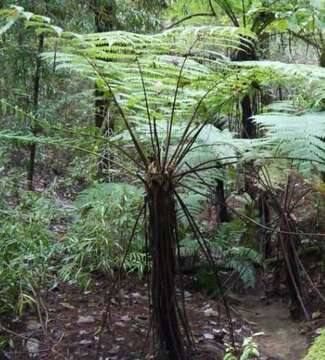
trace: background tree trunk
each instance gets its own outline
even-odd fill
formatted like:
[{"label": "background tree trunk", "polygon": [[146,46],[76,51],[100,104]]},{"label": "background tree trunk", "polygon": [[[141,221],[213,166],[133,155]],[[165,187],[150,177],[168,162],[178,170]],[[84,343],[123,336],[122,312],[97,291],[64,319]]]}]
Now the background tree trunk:
[{"label": "background tree trunk", "polygon": [[321,49],[319,61],[319,65],[324,68],[325,68],[325,44],[324,47]]},{"label": "background tree trunk", "polygon": [[220,223],[229,221],[229,216],[226,204],[226,199],[225,194],[224,183],[222,180],[218,179],[215,191],[215,204],[216,204],[219,221]]},{"label": "background tree trunk", "polygon": [[[107,32],[115,30],[118,28],[117,15],[117,5],[115,0],[93,0],[93,8],[95,19],[95,26],[96,32]],[[95,83],[95,126],[100,129],[104,135],[110,135],[114,133],[115,127],[114,115],[109,113],[110,101],[109,99],[105,98],[103,91]],[[98,174],[101,176],[104,170],[110,169],[110,156],[106,153],[104,153],[105,156],[98,166]]]},{"label": "background tree trunk", "polygon": [[[117,19],[117,5],[115,0],[94,0],[93,8],[95,17],[95,24],[96,32],[107,32],[115,30],[118,28]],[[109,108],[109,100],[104,98],[104,94],[96,84],[95,93],[95,126],[98,128],[102,128]],[[114,131],[113,126],[114,122],[110,121],[109,129],[103,129],[104,132],[109,131],[110,133]]]},{"label": "background tree trunk", "polygon": [[[44,34],[39,35],[39,41],[37,54],[35,74],[34,78],[33,101],[33,108],[35,115],[38,110],[40,89],[41,71],[42,61],[40,56],[43,51],[44,47]],[[36,149],[36,144],[34,143],[29,146],[30,153],[30,157],[29,161],[27,178],[29,190],[33,190],[33,183],[35,167]],[[38,135],[40,128],[36,123],[32,130],[34,135]]]},{"label": "background tree trunk", "polygon": [[[252,120],[253,112],[253,107],[252,100],[249,95],[245,95],[241,101],[242,117],[242,128],[241,137],[249,139],[256,137],[256,127]],[[245,47],[245,51],[243,50],[239,50],[235,58],[236,61],[252,61],[257,60],[257,56],[254,49],[251,44],[245,43],[245,40],[243,40],[243,46]]]},{"label": "background tree trunk", "polygon": [[[257,200],[258,210],[262,225],[266,227],[270,227],[271,218],[272,218],[271,214],[271,210],[270,206],[267,192],[262,190]],[[271,243],[272,239],[272,235],[270,231],[265,229],[261,229],[260,246],[260,250],[263,255],[264,259],[270,258],[272,254],[272,245]]]}]

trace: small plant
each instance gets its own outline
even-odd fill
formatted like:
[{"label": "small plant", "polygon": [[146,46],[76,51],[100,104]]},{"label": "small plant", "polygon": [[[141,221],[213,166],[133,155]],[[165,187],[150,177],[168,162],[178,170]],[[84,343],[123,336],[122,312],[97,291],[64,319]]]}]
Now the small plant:
[{"label": "small plant", "polygon": [[234,349],[230,347],[228,347],[226,354],[224,357],[224,360],[244,360],[257,359],[260,355],[257,344],[254,342],[253,338],[254,336],[258,336],[260,334],[255,334],[251,337],[245,337],[242,346],[242,352],[239,358],[234,353]]}]

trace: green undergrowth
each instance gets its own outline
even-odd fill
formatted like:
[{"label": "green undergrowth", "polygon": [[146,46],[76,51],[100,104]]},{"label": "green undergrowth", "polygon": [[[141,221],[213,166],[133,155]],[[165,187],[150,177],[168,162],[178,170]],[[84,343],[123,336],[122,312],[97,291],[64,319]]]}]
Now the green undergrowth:
[{"label": "green undergrowth", "polygon": [[321,332],[321,333],[315,340],[313,344],[310,348],[307,355],[304,359],[305,360],[324,360],[325,358],[325,330],[324,328]]},{"label": "green undergrowth", "polygon": [[[133,228],[141,208],[142,192],[135,186],[123,183],[98,183],[86,189],[80,193],[75,202],[76,214],[76,220],[72,225],[63,242],[65,254],[59,274],[64,281],[74,282],[86,287],[91,284],[91,274],[97,273],[106,274],[112,274],[121,264],[123,258],[124,270],[143,274],[145,265],[145,255],[143,251],[144,242],[141,228],[142,218],[134,231],[132,242],[130,243]],[[127,257],[123,257],[127,250]]]},{"label": "green undergrowth", "polygon": [[0,315],[7,313],[15,313],[22,314],[26,307],[34,306],[36,302],[35,298],[40,294],[40,291],[50,287],[55,280],[55,265],[57,257],[60,252],[60,244],[55,240],[55,236],[50,230],[52,222],[59,221],[63,214],[52,198],[35,193],[27,192],[21,192],[16,204],[9,204],[4,200],[0,201],[0,311]]}]

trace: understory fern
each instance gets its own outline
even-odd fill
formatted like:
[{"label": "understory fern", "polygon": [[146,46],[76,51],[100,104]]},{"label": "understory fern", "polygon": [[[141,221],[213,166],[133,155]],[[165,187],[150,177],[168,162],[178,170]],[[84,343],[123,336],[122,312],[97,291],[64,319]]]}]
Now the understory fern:
[{"label": "understory fern", "polygon": [[[214,237],[205,239],[211,249],[217,265],[219,269],[234,271],[236,272],[243,283],[245,287],[254,287],[255,281],[255,270],[254,266],[262,263],[262,257],[257,251],[251,248],[241,245],[241,240],[242,236],[246,230],[245,224],[240,220],[237,219],[227,223],[220,224]],[[215,290],[215,283],[214,270],[203,264],[199,268],[198,278],[200,286],[210,293],[213,294]],[[200,248],[196,240],[190,237],[186,237],[181,244],[181,254],[187,256],[194,255],[195,253],[200,252]]]}]

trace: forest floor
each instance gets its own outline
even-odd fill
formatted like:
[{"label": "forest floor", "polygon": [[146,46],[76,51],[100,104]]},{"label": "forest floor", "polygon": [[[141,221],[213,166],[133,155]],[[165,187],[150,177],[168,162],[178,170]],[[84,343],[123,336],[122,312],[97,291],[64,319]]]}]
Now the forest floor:
[{"label": "forest floor", "polygon": [[[11,320],[7,324],[7,331],[13,331],[8,336],[12,339],[10,351],[3,353],[2,359],[25,360],[32,358],[54,360],[54,359],[121,360],[152,359],[150,338],[148,334],[150,323],[148,312],[148,293],[146,284],[131,274],[113,294],[107,322],[102,332],[103,316],[106,312],[105,295],[111,284],[105,279],[97,279],[93,289],[86,291],[71,285],[59,284],[47,294],[46,301],[43,301],[43,315],[41,320],[33,311],[20,319]],[[307,349],[308,337],[304,330],[305,323],[294,322],[290,317],[287,305],[278,299],[266,300],[258,294],[240,296],[240,300],[234,297],[232,307],[232,320],[236,344],[241,344],[244,338],[256,333],[263,333],[253,338],[258,343],[261,354],[260,360],[301,360]],[[197,291],[189,289],[185,292],[185,302],[194,340],[198,350],[197,355],[190,358],[209,360],[223,359],[224,343],[230,343],[229,330],[223,309],[218,302]]]},{"label": "forest floor", "polygon": [[254,337],[255,341],[259,346],[261,352],[270,358],[276,358],[288,360],[295,360],[302,359],[306,354],[309,342],[306,335],[302,334],[303,330],[303,324],[293,320],[290,316],[288,309],[288,305],[279,299],[266,300],[261,300],[261,297],[249,295],[245,297],[245,306],[239,310],[245,321],[254,327],[264,335]]},{"label": "forest floor", "polygon": [[[15,348],[6,354],[5,359],[25,360],[32,357],[40,359],[83,359],[94,360],[104,359],[108,360],[151,359],[150,350],[151,346],[148,333],[150,326],[148,311],[147,285],[134,276],[122,282],[120,288],[111,299],[111,305],[105,329],[101,332],[103,316],[106,312],[105,295],[105,288],[109,288],[108,282],[100,279],[96,283],[96,287],[90,291],[85,291],[73,286],[61,284],[51,291],[45,304],[46,314],[40,322],[38,317],[31,313],[22,319],[17,318],[15,323],[11,322],[10,328],[18,335],[11,334],[15,340]],[[229,342],[229,333],[226,320],[217,302],[197,292],[185,291],[185,298],[186,306],[194,340],[199,350],[196,359],[221,359],[224,351],[223,339]],[[235,340],[239,345],[242,341],[244,336],[249,336],[253,331],[238,317],[233,319],[233,325],[235,332]]]}]

